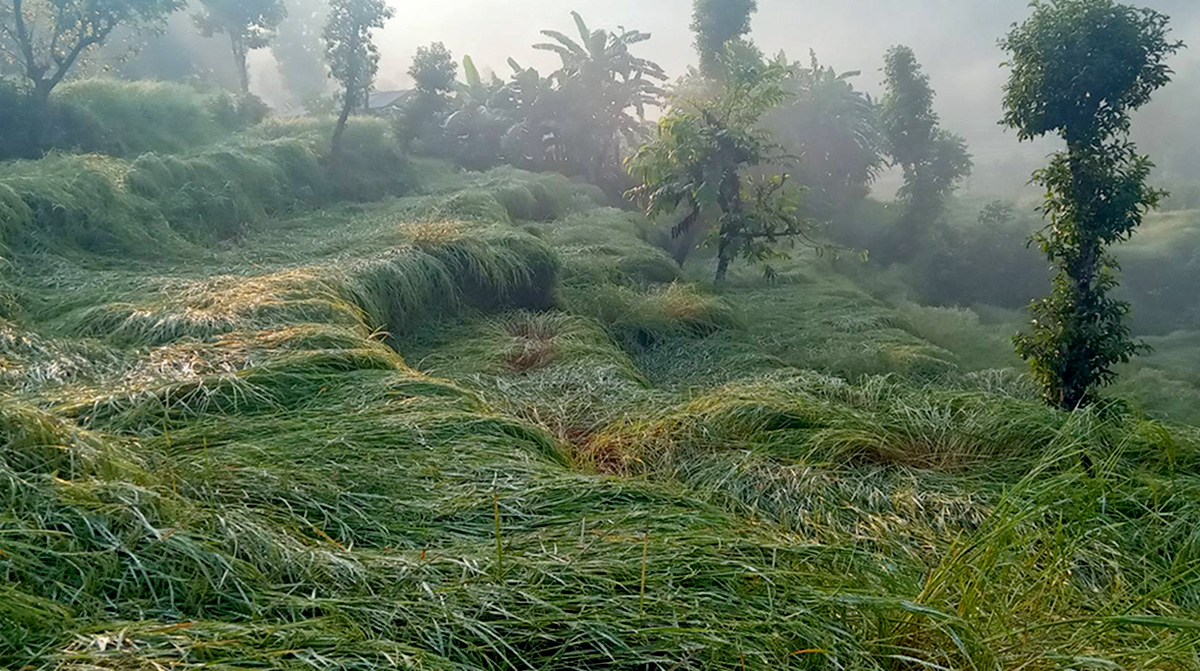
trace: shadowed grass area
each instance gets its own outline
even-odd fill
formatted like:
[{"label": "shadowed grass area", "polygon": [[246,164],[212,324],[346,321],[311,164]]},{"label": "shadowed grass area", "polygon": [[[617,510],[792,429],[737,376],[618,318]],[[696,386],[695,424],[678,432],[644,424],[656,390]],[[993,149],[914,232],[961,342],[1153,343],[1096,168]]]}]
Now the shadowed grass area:
[{"label": "shadowed grass area", "polygon": [[[1200,638],[1199,432],[1143,418],[1119,404],[1068,416],[1036,403],[1019,374],[988,365],[996,342],[971,338],[989,328],[966,313],[887,304],[871,297],[822,260],[796,259],[771,284],[745,271],[719,291],[696,282],[647,241],[649,226],[637,215],[605,208],[592,188],[508,169],[473,175],[430,163],[418,195],[297,213],[248,217],[236,246],[189,234],[131,264],[119,246],[29,244],[28,220],[17,223],[11,270],[15,316],[0,326],[0,664],[6,668],[159,670],[582,669],[674,670],[1193,669]],[[300,121],[255,129],[254,146],[279,148],[323,132],[322,122]],[[194,211],[193,203],[146,191],[137,200]],[[144,156],[141,170],[171,172],[171,160]],[[0,206],[24,213],[28,196],[5,200],[0,185]],[[52,158],[18,170],[58,170]]]}]

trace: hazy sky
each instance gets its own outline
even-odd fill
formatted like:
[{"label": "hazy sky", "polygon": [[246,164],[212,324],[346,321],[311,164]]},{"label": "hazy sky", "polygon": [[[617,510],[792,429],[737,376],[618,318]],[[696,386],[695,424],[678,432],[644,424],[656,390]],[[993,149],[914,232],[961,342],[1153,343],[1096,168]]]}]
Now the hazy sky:
[{"label": "hazy sky", "polygon": [[[873,94],[879,93],[883,52],[894,43],[911,45],[933,79],[944,126],[967,137],[979,165],[988,166],[974,180],[996,180],[995,171],[1024,174],[1045,154],[1046,146],[1018,146],[1014,135],[999,128],[1001,88],[1007,74],[999,67],[1003,57],[996,40],[1029,12],[1026,0],[760,0],[751,36],[767,54],[785,50],[793,60],[807,60],[808,49],[815,49],[822,62],[841,70],[862,70],[857,86]],[[689,29],[691,0],[442,0],[419,2],[391,0],[398,14],[378,37],[382,58],[378,89],[408,87],[405,71],[417,46],[441,40],[459,57],[469,53],[481,68],[491,67],[504,77],[508,74],[507,56],[547,72],[556,64],[554,55],[530,49],[544,27],[575,33],[569,12],[578,9],[593,28],[625,26],[653,33],[653,40],[639,46],[639,53],[660,63],[675,78],[694,62]],[[1172,15],[1175,36],[1195,46],[1177,57],[1173,64],[1180,75],[1174,91],[1164,91],[1142,126],[1193,122],[1194,105],[1171,104],[1171,100],[1200,99],[1200,95],[1200,0],[1143,0],[1142,4]],[[1152,138],[1154,129],[1143,127],[1140,132]]]}]

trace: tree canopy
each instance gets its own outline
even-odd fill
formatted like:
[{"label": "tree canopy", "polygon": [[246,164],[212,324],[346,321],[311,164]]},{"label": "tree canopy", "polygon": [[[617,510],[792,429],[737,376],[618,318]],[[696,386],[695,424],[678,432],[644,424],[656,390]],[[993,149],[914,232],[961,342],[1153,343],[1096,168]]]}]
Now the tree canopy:
[{"label": "tree canopy", "polygon": [[243,95],[249,95],[249,76],[247,59],[248,51],[268,46],[275,35],[276,29],[286,16],[287,12],[282,0],[200,0],[202,10],[194,18],[203,35],[209,37],[222,33],[229,37],[235,64],[238,72],[240,91]]},{"label": "tree canopy", "polygon": [[631,47],[651,39],[651,34],[635,30],[592,30],[577,12],[572,12],[579,39],[575,40],[556,30],[541,31],[553,41],[534,45],[535,49],[550,51],[560,56],[561,67],[550,76],[561,95],[564,114],[558,118],[559,140],[569,161],[594,183],[612,182],[619,173],[623,140],[633,145],[642,132],[646,106],[657,104],[662,91],[658,84],[666,77],[658,64],[633,54]]},{"label": "tree canopy", "polygon": [[641,202],[650,216],[660,218],[680,217],[672,232],[676,237],[714,227],[718,254],[716,281],[724,281],[731,263],[739,257],[760,263],[774,257],[778,241],[808,236],[809,224],[800,214],[797,190],[790,188],[787,173],[754,178],[748,172],[757,166],[783,160],[779,148],[761,122],[764,116],[788,97],[784,86],[789,70],[785,61],[766,62],[730,61],[723,65],[724,78],[709,94],[676,99],[667,115],[659,122],[656,136],[629,160],[630,172],[642,183],[630,193]]},{"label": "tree canopy", "polygon": [[135,29],[159,27],[167,16],[185,6],[185,0],[0,0],[0,57],[17,70],[32,89],[35,98],[44,106],[51,92],[66,76],[88,50],[105,42],[119,25]]},{"label": "tree canopy", "polygon": [[271,45],[282,81],[293,102],[309,107],[328,91],[329,79],[323,53],[322,30],[327,19],[328,3],[323,0],[289,0],[287,4],[287,16],[279,25]]},{"label": "tree canopy", "polygon": [[807,188],[806,207],[814,216],[826,221],[832,220],[856,201],[867,197],[870,187],[884,167],[885,142],[879,125],[879,115],[875,104],[866,94],[853,88],[852,79],[861,73],[854,71],[839,73],[832,68],[821,64],[813,53],[809,64],[796,63],[791,65],[784,87],[790,96],[764,118],[764,123],[787,153],[802,158],[793,168],[793,177]]},{"label": "tree canopy", "polygon": [[458,67],[450,51],[440,42],[435,42],[428,46],[418,48],[408,72],[414,81],[416,90],[425,93],[443,95],[454,91]]}]

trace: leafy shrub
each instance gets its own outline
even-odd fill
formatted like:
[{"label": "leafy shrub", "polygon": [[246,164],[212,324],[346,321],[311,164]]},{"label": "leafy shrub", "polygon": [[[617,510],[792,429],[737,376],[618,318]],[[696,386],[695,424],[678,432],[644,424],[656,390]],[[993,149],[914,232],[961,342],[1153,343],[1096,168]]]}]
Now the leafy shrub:
[{"label": "leafy shrub", "polygon": [[12,79],[0,75],[0,126],[3,130],[0,134],[0,160],[15,158],[31,158],[37,155],[37,148],[33,138],[35,125],[33,117],[35,110],[26,87]]}]

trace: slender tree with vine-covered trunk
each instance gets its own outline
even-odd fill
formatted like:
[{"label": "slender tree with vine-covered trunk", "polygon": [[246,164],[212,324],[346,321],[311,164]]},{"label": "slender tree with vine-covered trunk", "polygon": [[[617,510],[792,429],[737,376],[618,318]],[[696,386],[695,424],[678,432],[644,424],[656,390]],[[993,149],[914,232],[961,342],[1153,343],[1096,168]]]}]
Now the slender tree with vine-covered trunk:
[{"label": "slender tree with vine-covered trunk", "polygon": [[331,76],[341,87],[341,106],[332,139],[331,157],[335,164],[341,159],[342,141],[349,116],[356,108],[365,105],[378,68],[379,52],[372,39],[373,30],[381,28],[394,13],[382,0],[333,0],[324,34],[327,60]]},{"label": "slender tree with vine-covered trunk", "polygon": [[1069,411],[1094,401],[1096,391],[1116,378],[1115,365],[1126,362],[1144,347],[1133,339],[1124,319],[1130,306],[1112,297],[1118,266],[1107,248],[1132,237],[1146,212],[1156,207],[1165,193],[1146,185],[1153,163],[1129,141],[1131,113],[1149,102],[1152,94],[1171,80],[1172,71],[1165,62],[1184,45],[1168,39],[1169,19],[1162,13],[1105,0],[1052,0],[1034,2],[1032,16],[1002,39],[1001,45],[1009,54],[1010,78],[1005,88],[1003,124],[1017,130],[1021,141],[1057,134],[1067,147],[1053,154],[1047,167],[1034,173],[1034,182],[1046,190],[1042,212],[1050,224],[1034,239],[1058,271],[1050,297],[1032,304],[1032,332],[1016,337],[1017,351],[1029,362],[1048,402]]}]

